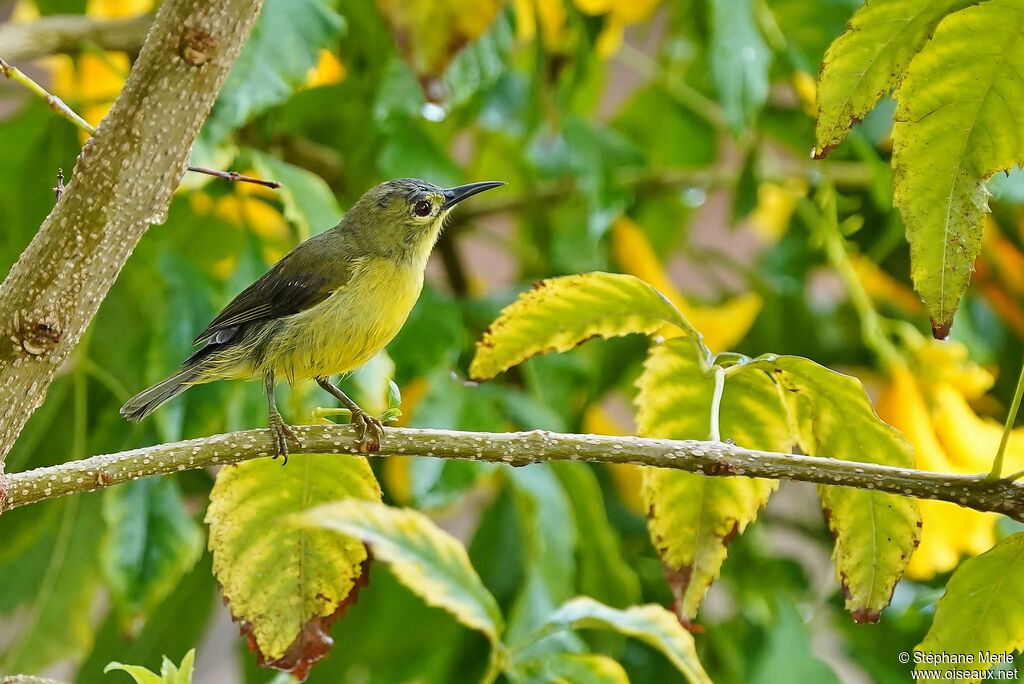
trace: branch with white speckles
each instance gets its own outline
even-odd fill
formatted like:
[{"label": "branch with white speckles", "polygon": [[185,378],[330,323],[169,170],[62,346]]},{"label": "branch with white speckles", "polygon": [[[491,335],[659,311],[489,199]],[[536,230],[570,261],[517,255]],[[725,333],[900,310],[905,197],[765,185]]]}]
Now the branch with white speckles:
[{"label": "branch with white speckles", "polygon": [[104,19],[80,15],[54,15],[27,22],[12,22],[0,25],[0,44],[7,59],[15,62],[58,54],[74,54],[88,47],[132,53],[137,53],[142,46],[153,19],[153,15],[142,15],[130,18]]},{"label": "branch with white speckles", "polygon": [[[419,456],[495,462],[518,466],[532,463],[570,460],[665,467],[712,476],[743,476],[802,481],[859,488],[951,502],[976,510],[999,512],[1024,523],[1024,486],[1005,480],[988,481],[982,476],[959,476],[824,458],[749,450],[726,443],[551,433],[542,431],[511,433],[490,433],[400,428],[387,428],[379,456]],[[92,490],[150,476],[265,457],[274,451],[268,430],[253,430],[154,446],[7,475],[0,475],[0,511],[52,498]],[[346,425],[296,427],[305,445],[292,453],[358,454],[354,428]]]},{"label": "branch with white speckles", "polygon": [[[69,184],[0,289],[0,464],[32,412],[42,403],[49,385],[80,338],[124,264],[150,224],[161,221],[185,169],[191,147],[262,6],[262,0],[166,0],[161,5],[142,50],[114,106],[82,150]],[[13,69],[4,64],[5,75]]]}]

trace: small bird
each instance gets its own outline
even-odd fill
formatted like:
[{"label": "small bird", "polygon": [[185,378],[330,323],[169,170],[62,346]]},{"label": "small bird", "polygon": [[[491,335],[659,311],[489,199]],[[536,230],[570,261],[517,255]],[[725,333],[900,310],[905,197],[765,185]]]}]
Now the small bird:
[{"label": "small bird", "polygon": [[185,360],[176,373],[128,400],[119,412],[127,420],[141,420],[164,403],[195,385],[219,380],[262,377],[269,413],[269,424],[278,454],[287,462],[289,439],[301,446],[297,433],[283,420],[277,408],[274,393],[276,379],[284,377],[291,383],[310,377],[351,411],[352,423],[358,426],[361,451],[377,451],[384,431],[379,419],[369,415],[330,380],[331,376],[355,371],[383,349],[401,329],[421,292],[427,260],[454,205],[474,195],[505,184],[499,181],[478,182],[443,189],[422,180],[405,178],[385,182],[367,191],[334,227],[297,245],[263,276],[235,297],[192,343],[206,343]]}]

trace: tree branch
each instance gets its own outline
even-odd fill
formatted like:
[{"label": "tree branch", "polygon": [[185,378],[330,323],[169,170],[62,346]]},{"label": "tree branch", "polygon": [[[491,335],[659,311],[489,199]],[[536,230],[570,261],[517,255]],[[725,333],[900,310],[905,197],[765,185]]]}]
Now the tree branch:
[{"label": "tree branch", "polygon": [[[726,443],[551,433],[543,431],[511,433],[456,432],[444,430],[387,428],[379,455],[432,457],[505,463],[515,466],[551,461],[586,461],[598,463],[623,463],[670,468],[712,476],[739,476],[794,480],[880,491],[920,498],[947,501],[976,510],[999,512],[1024,523],[1024,487],[1009,480],[986,481],[984,476],[959,476],[834,459],[749,450]],[[266,457],[275,449],[267,430],[252,430],[154,446],[108,455],[103,455],[0,477],[0,511],[74,493],[84,492],[151,476]],[[355,429],[348,425],[297,426],[304,445],[293,449],[293,453],[359,454]]]},{"label": "tree branch", "polygon": [[42,403],[48,386],[79,339],[126,260],[150,224],[162,221],[188,161],[189,151],[261,7],[263,0],[167,0],[162,4],[142,51],[115,105],[80,154],[70,184],[0,288],[0,406],[5,406],[0,431],[0,464],[32,412]]},{"label": "tree branch", "polygon": [[30,22],[8,23],[0,25],[0,45],[6,58],[15,62],[56,54],[76,53],[88,44],[102,49],[137,53],[141,49],[153,20],[152,15],[143,15],[126,19],[103,20],[79,15],[54,15]]}]

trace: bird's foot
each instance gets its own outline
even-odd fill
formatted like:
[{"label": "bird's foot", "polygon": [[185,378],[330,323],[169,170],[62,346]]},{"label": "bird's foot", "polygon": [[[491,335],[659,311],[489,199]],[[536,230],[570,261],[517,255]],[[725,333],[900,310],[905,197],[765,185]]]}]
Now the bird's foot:
[{"label": "bird's foot", "polygon": [[289,452],[288,445],[288,440],[291,440],[300,448],[304,445],[297,433],[292,427],[285,423],[279,414],[270,416],[270,428],[276,447],[276,454],[272,457],[276,460],[279,456],[283,458],[282,465],[287,465]]},{"label": "bird's foot", "polygon": [[358,440],[360,453],[370,453],[379,451],[380,447],[380,440],[384,437],[383,425],[380,419],[370,415],[361,409],[354,409],[352,412],[351,423],[359,428],[359,433]]}]

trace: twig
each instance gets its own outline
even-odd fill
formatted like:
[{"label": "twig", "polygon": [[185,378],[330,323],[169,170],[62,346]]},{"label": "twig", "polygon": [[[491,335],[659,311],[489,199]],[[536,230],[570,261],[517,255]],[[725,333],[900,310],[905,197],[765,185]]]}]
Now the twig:
[{"label": "twig", "polygon": [[59,201],[65,190],[64,181],[64,174],[62,168],[58,168],[57,172],[56,183],[53,189],[55,196],[55,203]]},{"label": "twig", "polygon": [[[41,98],[55,111],[91,136],[95,135],[96,129],[67,105],[59,98],[51,94],[36,82],[18,69],[0,58],[0,71],[5,77],[22,85]],[[186,170],[212,176],[229,181],[250,183],[273,189],[278,189],[282,187],[281,183],[273,180],[264,180],[255,178],[232,171],[221,171],[195,166],[188,166]]]},{"label": "twig", "polygon": [[17,62],[56,54],[77,53],[86,45],[94,45],[100,49],[126,52],[134,55],[140,50],[153,19],[152,15],[141,15],[133,18],[104,20],[82,15],[55,15],[28,22],[11,22],[0,25],[0,43],[7,59]]},{"label": "twig", "polygon": [[[1006,479],[988,481],[984,475],[960,476],[843,460],[744,449],[730,443],[551,433],[544,431],[496,433],[400,428],[386,428],[380,456],[419,456],[504,463],[516,466],[555,461],[585,461],[599,463],[622,463],[670,468],[713,476],[739,476],[802,481],[880,491],[923,499],[941,499],[980,511],[999,512],[1024,523],[1024,487]],[[90,491],[140,478],[266,457],[273,453],[274,446],[268,430],[253,430],[159,445],[0,476],[0,511],[75,493]],[[335,454],[359,454],[355,428],[349,425],[296,426],[304,446],[294,448],[294,453]]]},{"label": "twig", "polygon": [[258,179],[232,171],[227,172],[196,166],[187,166],[188,171],[209,175],[228,181],[249,183],[273,189],[278,189],[283,186],[279,181]]},{"label": "twig", "polygon": [[[1006,420],[997,452],[994,458],[992,467],[988,477],[989,480],[996,480],[1001,476],[1005,451],[1015,422],[1019,411],[1022,399],[1024,396],[1024,365],[1022,365],[1016,388]],[[1014,475],[1014,479],[1018,479],[1019,475]]]}]

